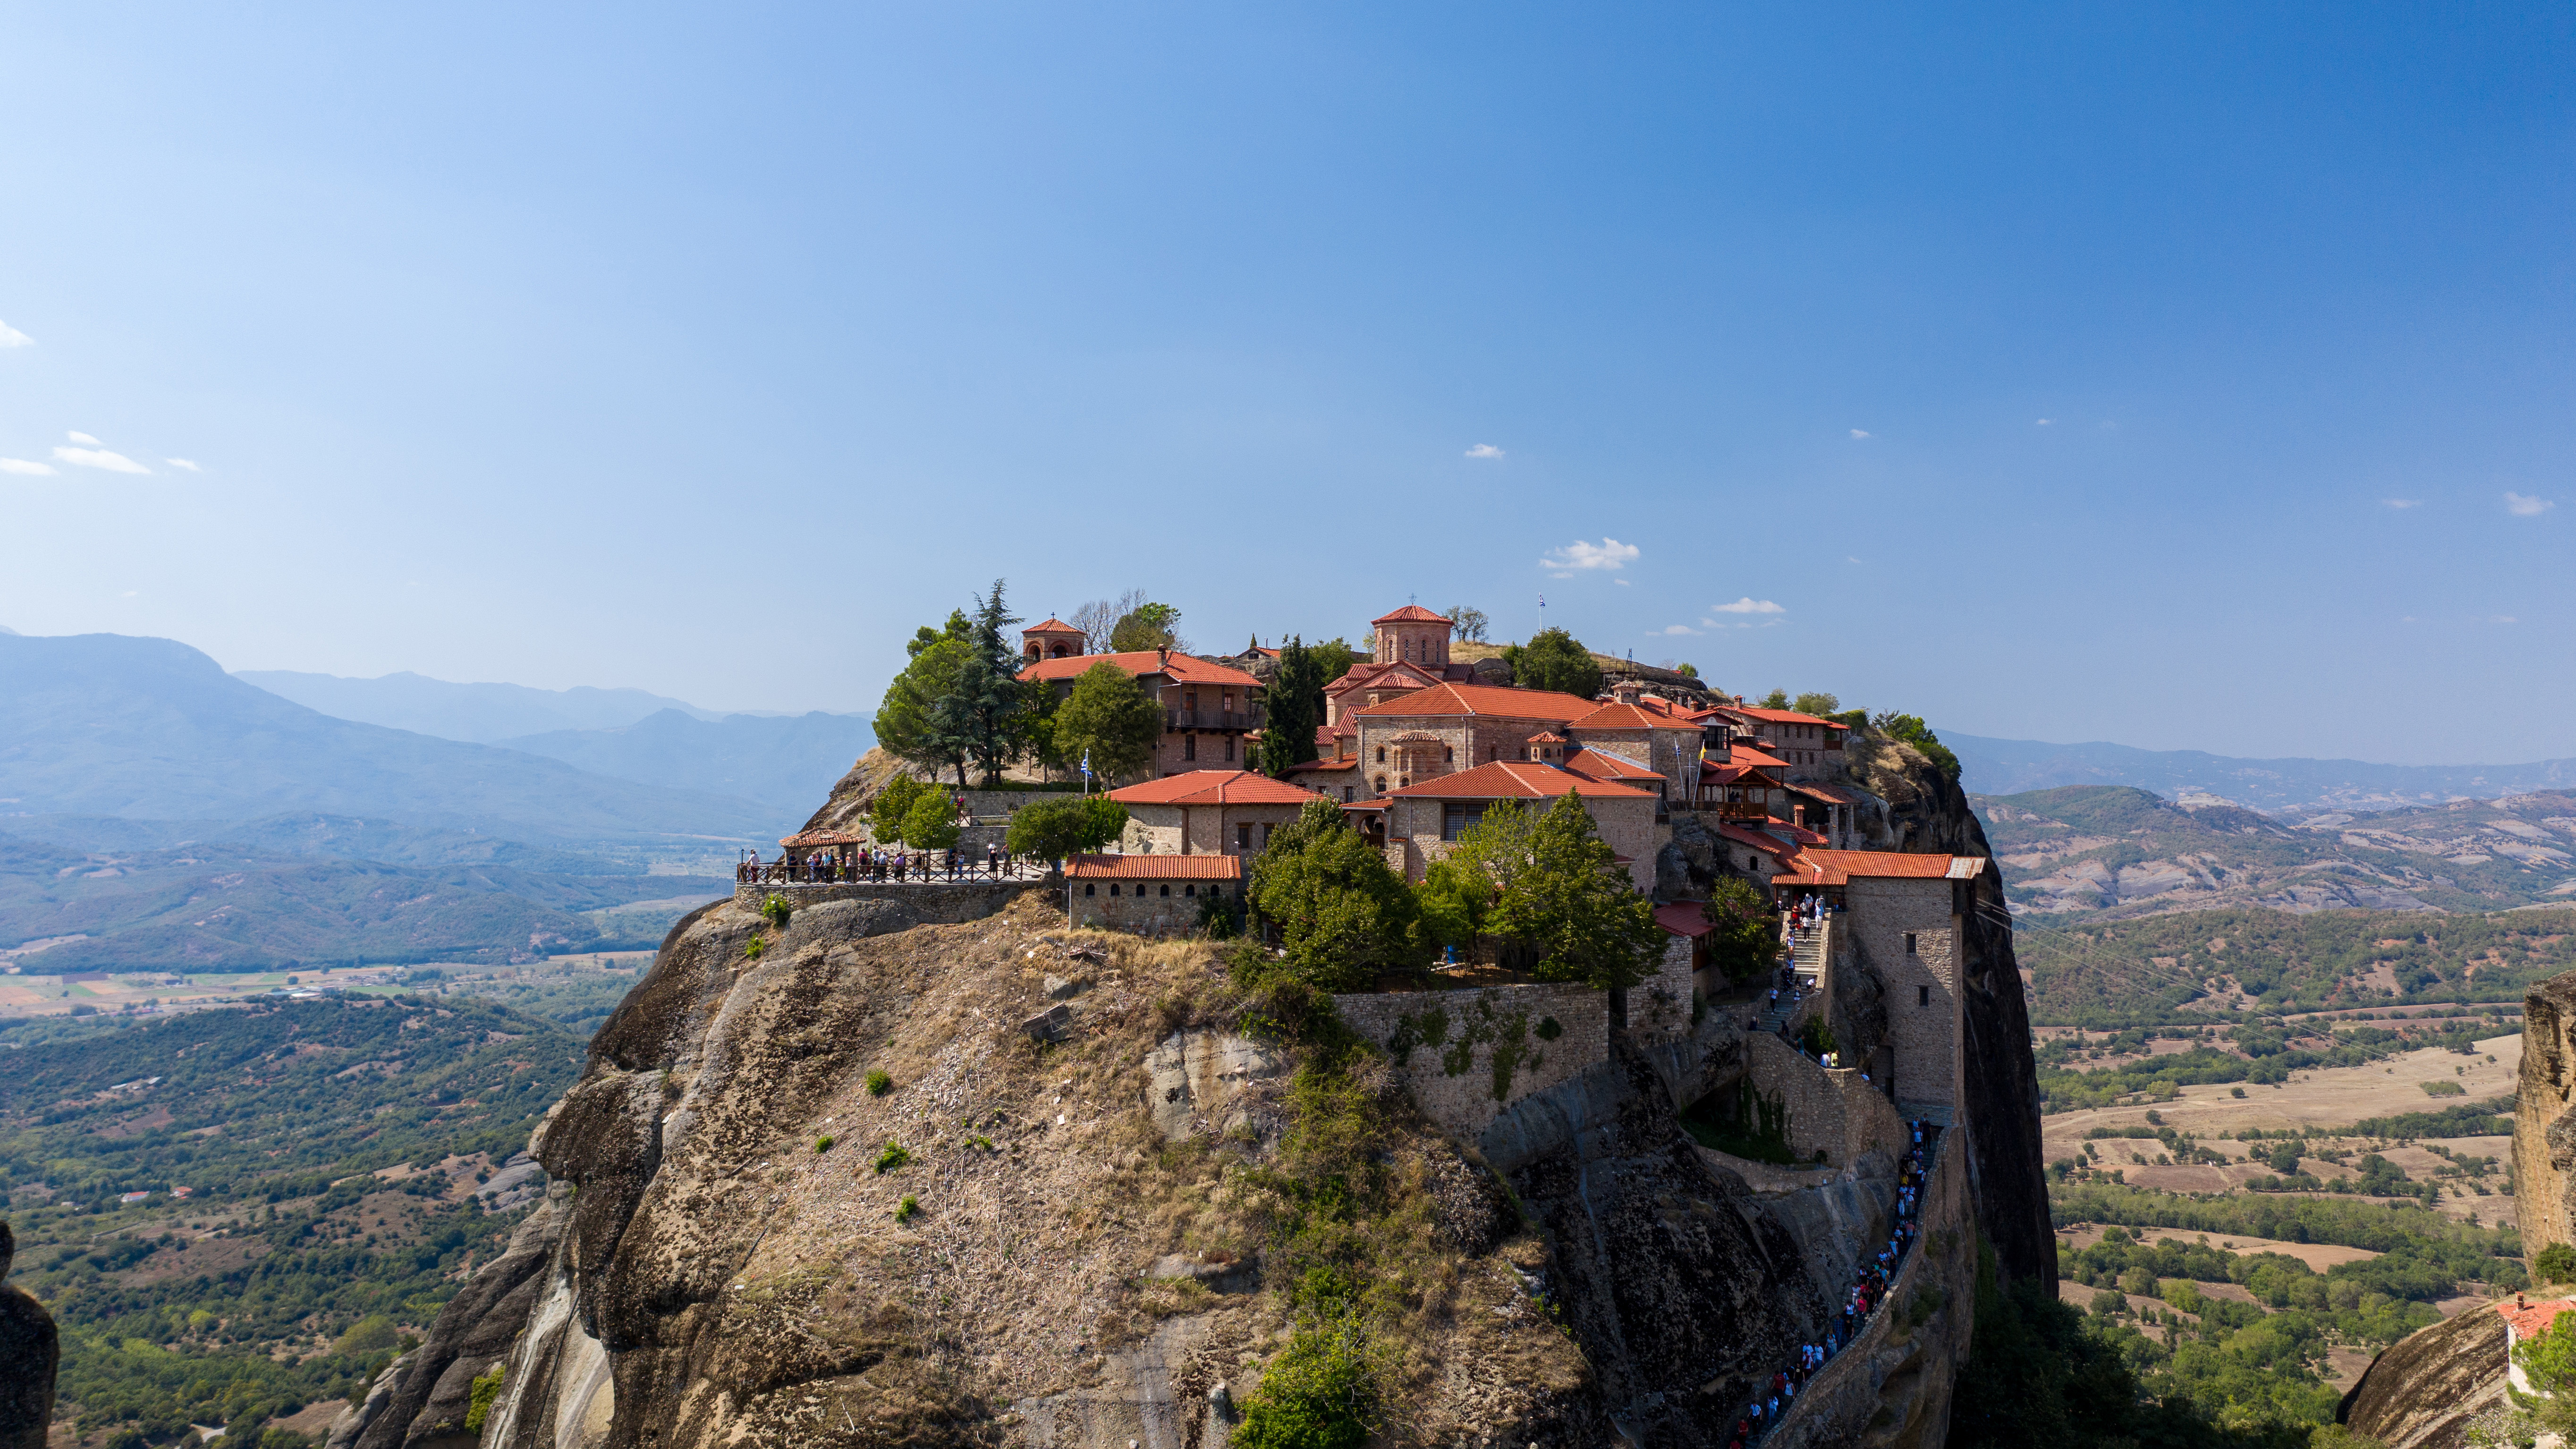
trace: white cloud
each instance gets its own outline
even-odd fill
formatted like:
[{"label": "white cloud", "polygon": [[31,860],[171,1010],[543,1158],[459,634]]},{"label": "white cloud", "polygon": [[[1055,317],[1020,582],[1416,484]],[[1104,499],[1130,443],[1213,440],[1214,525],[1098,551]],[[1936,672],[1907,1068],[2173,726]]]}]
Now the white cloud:
[{"label": "white cloud", "polygon": [[1855,428],[1849,430],[1851,438],[1855,440],[1865,440],[1873,436],[1870,432]]},{"label": "white cloud", "polygon": [[0,474],[10,474],[30,476],[54,476],[57,470],[45,463],[20,459],[0,457]]},{"label": "white cloud", "polygon": [[133,590],[126,590],[122,596],[126,598],[133,598],[139,596],[139,591]]},{"label": "white cloud", "polygon": [[1505,456],[1505,450],[1489,443],[1478,443],[1465,450],[1464,456],[1473,459],[1498,459]]},{"label": "white cloud", "polygon": [[2422,506],[2423,500],[2417,499],[2409,499],[2390,498],[2381,500],[2384,506],[2394,510],[2406,510]]},{"label": "white cloud", "polygon": [[1696,635],[1701,631],[1685,624],[1674,624],[1665,627],[1659,634],[1666,636],[1683,636]]},{"label": "white cloud", "polygon": [[2513,616],[2495,616],[2491,622],[2502,624],[2514,624],[2519,622],[2517,617]]},{"label": "white cloud", "polygon": [[2556,506],[2554,501],[2509,491],[2504,494],[2507,511],[2516,516],[2537,516]]},{"label": "white cloud", "polygon": [[1712,606],[1715,612],[1735,614],[1780,614],[1786,612],[1785,607],[1773,601],[1759,600],[1746,596],[1735,602]]},{"label": "white cloud", "polygon": [[143,475],[148,475],[151,470],[123,455],[102,449],[55,447],[52,455],[58,460],[80,466],[115,472]]},{"label": "white cloud", "polygon": [[1619,586],[1631,586],[1632,581],[1622,578],[1612,581]]},{"label": "white cloud", "polygon": [[202,471],[198,463],[192,460],[181,458],[169,458],[164,460],[171,466],[189,471],[193,473]]},{"label": "white cloud", "polygon": [[67,434],[70,441],[87,445],[99,445],[101,440],[95,437],[82,432],[72,431]]},{"label": "white cloud", "polygon": [[1606,535],[1598,545],[1580,539],[1542,559],[1543,566],[1567,570],[1619,570],[1639,557],[1640,549],[1634,545],[1624,544]]},{"label": "white cloud", "polygon": [[0,322],[0,348],[13,348],[33,345],[34,340],[25,334],[9,326],[4,322]]},{"label": "white cloud", "polygon": [[2035,426],[2044,427],[2053,425],[2053,419],[2043,418],[2035,420]]}]

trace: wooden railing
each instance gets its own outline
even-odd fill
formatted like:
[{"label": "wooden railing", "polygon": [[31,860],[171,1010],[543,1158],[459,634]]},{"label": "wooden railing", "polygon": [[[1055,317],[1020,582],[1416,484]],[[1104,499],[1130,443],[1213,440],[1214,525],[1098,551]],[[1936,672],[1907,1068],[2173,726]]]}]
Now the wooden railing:
[{"label": "wooden railing", "polygon": [[1223,729],[1246,730],[1262,727],[1262,713],[1259,709],[1234,711],[1199,709],[1165,710],[1167,730],[1190,729]]}]

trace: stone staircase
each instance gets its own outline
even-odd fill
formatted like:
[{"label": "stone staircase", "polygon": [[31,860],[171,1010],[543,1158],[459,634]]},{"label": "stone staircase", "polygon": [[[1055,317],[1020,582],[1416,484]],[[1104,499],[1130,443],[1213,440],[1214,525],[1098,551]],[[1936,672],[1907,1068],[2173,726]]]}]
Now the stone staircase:
[{"label": "stone staircase", "polygon": [[[1829,923],[1823,927],[1801,932],[1792,950],[1792,969],[1802,993],[1810,996],[1818,989],[1827,955],[1830,927]],[[1782,1025],[1794,1017],[1801,1003],[1785,993],[1777,1002],[1768,1005],[1760,1020],[1759,1031],[1776,1034]]]}]

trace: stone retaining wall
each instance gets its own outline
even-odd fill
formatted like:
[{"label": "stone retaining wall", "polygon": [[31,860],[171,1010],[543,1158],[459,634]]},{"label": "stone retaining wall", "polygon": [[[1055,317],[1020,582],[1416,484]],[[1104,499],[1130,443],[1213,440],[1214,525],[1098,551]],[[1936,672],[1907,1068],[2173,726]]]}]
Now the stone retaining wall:
[{"label": "stone retaining wall", "polygon": [[[1607,994],[1578,984],[1527,984],[1464,990],[1354,994],[1333,998],[1343,1022],[1388,1052],[1420,1109],[1447,1132],[1472,1142],[1511,1104],[1558,1085],[1608,1060],[1609,1024]],[[1552,1019],[1558,1028],[1551,1037],[1545,1026]]]},{"label": "stone retaining wall", "polygon": [[[1920,1236],[1883,1302],[1859,1334],[1802,1388],[1762,1443],[1763,1449],[1814,1449],[1939,1443],[1945,1435],[1958,1367],[1967,1359],[1972,1331],[1978,1248],[1966,1166],[1972,1153],[1965,1127],[1945,1132],[1924,1192]],[[1928,1289],[1940,1302],[1920,1325],[1911,1321],[1910,1309]]]},{"label": "stone retaining wall", "polygon": [[787,896],[792,911],[827,902],[851,900],[887,901],[905,905],[921,923],[957,924],[986,917],[1023,891],[1050,888],[1061,893],[1061,882],[1026,880],[894,883],[890,882],[856,882],[819,885],[736,884],[734,904],[756,912],[771,893]]},{"label": "stone retaining wall", "polygon": [[1786,1131],[1792,1150],[1801,1162],[1811,1161],[1820,1149],[1833,1167],[1848,1167],[1871,1149],[1900,1158],[1908,1139],[1907,1127],[1884,1096],[1863,1081],[1857,1068],[1825,1069],[1768,1033],[1752,1033],[1746,1043],[1746,1082],[1764,1098],[1787,1107]]},{"label": "stone retaining wall", "polygon": [[1693,967],[1694,943],[1689,937],[1670,936],[1657,972],[1626,993],[1626,1025],[1631,1036],[1641,1044],[1679,1039],[1693,1031],[1692,1011],[1695,983]]}]

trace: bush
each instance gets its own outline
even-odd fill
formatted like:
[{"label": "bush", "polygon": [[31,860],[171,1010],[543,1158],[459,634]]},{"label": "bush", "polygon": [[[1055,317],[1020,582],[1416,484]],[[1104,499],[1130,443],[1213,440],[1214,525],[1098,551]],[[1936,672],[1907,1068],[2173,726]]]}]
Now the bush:
[{"label": "bush", "polygon": [[905,1223],[918,1214],[920,1209],[916,1195],[906,1194],[901,1199],[894,1213],[895,1220],[900,1224]]},{"label": "bush", "polygon": [[1378,1397],[1374,1374],[1357,1327],[1345,1324],[1300,1327],[1287,1347],[1265,1367],[1259,1386],[1243,1400],[1243,1419],[1229,1440],[1242,1449],[1356,1449],[1369,1438]]},{"label": "bush", "polygon": [[898,1142],[888,1141],[874,1161],[874,1170],[880,1174],[898,1170],[910,1162],[911,1154]]},{"label": "bush", "polygon": [[818,1154],[827,1152],[836,1144],[836,1137],[826,1134],[817,1139],[814,1146],[814,1151]]},{"label": "bush", "polygon": [[944,792],[932,789],[920,793],[903,819],[900,832],[902,843],[916,850],[943,850],[953,848],[962,832],[956,822],[954,804]]},{"label": "bush", "polygon": [[869,813],[875,835],[881,840],[899,838],[917,800],[926,795],[936,799],[944,794],[941,788],[899,773],[882,787],[870,806]]},{"label": "bush", "polygon": [[2417,1084],[2428,1096],[2439,1097],[2457,1097],[2466,1095],[2465,1085],[2456,1081],[2425,1081]]},{"label": "bush", "polygon": [[864,1080],[865,1088],[869,1095],[880,1097],[890,1092],[894,1084],[890,1074],[879,1069],[867,1071]]},{"label": "bush", "polygon": [[759,913],[773,928],[784,929],[788,923],[792,909],[790,901],[782,894],[772,893],[764,900]]},{"label": "bush", "polygon": [[1119,838],[1128,820],[1126,808],[1102,795],[1044,801],[1023,807],[1011,818],[1005,846],[1013,853],[1055,861],[1097,849]]},{"label": "bush", "polygon": [[2553,1243],[2540,1250],[2531,1260],[2531,1271],[2536,1279],[2554,1283],[2576,1282],[2576,1248],[2564,1243]]},{"label": "bush", "polygon": [[755,935],[746,942],[744,950],[747,959],[758,960],[765,954],[766,942],[764,938]]},{"label": "bush", "polygon": [[478,1376],[471,1381],[469,1404],[464,1426],[470,1433],[481,1434],[503,1382],[506,1371],[506,1362],[494,1364],[487,1374]]}]

